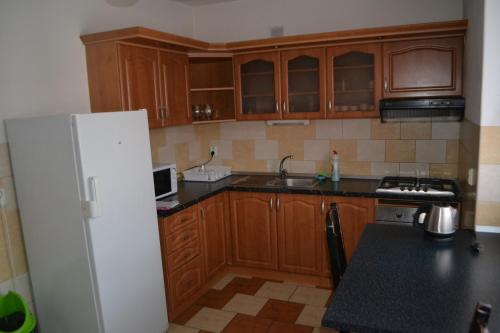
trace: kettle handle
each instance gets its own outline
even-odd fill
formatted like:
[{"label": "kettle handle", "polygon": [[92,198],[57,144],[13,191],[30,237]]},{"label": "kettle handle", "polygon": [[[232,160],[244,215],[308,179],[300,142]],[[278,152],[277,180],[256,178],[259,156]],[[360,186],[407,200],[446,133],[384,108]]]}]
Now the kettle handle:
[{"label": "kettle handle", "polygon": [[[430,206],[426,205],[425,205],[417,208],[417,210],[414,215],[413,222],[413,226],[423,228],[425,218],[429,211]],[[421,215],[424,214],[424,215],[421,219]]]}]

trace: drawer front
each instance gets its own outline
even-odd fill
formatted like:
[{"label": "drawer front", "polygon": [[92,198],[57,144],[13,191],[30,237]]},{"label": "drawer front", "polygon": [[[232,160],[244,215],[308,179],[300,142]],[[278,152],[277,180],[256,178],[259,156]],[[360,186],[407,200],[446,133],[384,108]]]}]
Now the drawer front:
[{"label": "drawer front", "polygon": [[194,221],[197,221],[197,208],[196,210],[197,205],[194,205],[181,211],[167,218],[165,222],[165,229],[167,233],[171,233],[183,228],[188,224]]},{"label": "drawer front", "polygon": [[199,227],[197,222],[190,224],[186,227],[171,234],[167,234],[166,241],[167,254],[172,254],[176,250],[181,248],[185,246],[189,243],[199,239]]},{"label": "drawer front", "polygon": [[187,300],[202,287],[203,280],[202,279],[202,267],[199,255],[197,257],[184,266],[179,270],[169,276],[168,281],[168,292],[169,296],[168,305],[174,308]]},{"label": "drawer front", "polygon": [[187,262],[199,255],[200,249],[198,237],[184,247],[168,255],[167,260],[167,270],[169,274],[172,273],[183,266]]}]

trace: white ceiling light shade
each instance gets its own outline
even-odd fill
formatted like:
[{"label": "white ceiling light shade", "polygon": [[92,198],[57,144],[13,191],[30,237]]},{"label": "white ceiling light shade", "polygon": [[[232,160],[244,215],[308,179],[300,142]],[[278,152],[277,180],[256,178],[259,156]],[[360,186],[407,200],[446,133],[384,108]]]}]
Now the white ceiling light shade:
[{"label": "white ceiling light shade", "polygon": [[134,5],[139,1],[137,0],[105,0],[105,2],[114,7],[129,7]]}]

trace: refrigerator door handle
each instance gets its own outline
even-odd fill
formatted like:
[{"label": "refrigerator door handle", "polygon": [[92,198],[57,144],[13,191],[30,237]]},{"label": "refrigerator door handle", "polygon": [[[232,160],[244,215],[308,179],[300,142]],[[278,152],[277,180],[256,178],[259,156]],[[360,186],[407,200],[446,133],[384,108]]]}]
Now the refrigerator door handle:
[{"label": "refrigerator door handle", "polygon": [[98,197],[98,182],[97,177],[89,177],[88,179],[90,198],[84,202],[84,213],[87,219],[94,219],[101,216],[101,210],[100,203]]}]

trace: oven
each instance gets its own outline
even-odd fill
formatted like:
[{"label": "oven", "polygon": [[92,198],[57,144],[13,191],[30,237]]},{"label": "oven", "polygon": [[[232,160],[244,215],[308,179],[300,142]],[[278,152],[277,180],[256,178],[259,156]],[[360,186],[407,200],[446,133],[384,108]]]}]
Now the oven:
[{"label": "oven", "polygon": [[376,206],[375,223],[380,224],[398,225],[405,226],[413,226],[413,221],[414,215],[419,207],[426,203],[423,202],[415,201],[393,200],[379,199]]}]

